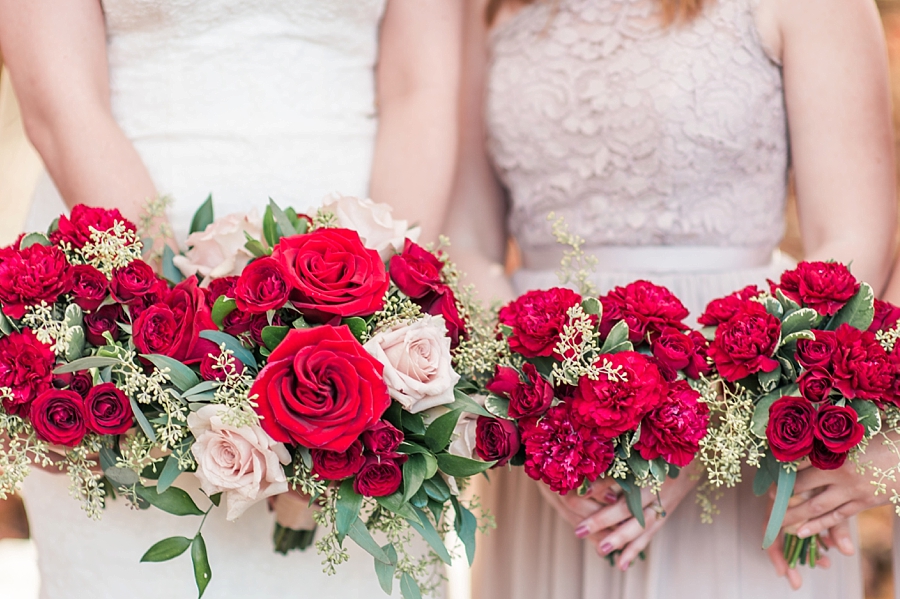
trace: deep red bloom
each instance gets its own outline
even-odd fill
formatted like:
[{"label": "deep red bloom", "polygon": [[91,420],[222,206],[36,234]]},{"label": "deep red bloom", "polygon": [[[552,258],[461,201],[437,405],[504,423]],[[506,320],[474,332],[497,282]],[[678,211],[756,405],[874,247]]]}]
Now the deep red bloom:
[{"label": "deep red bloom", "polygon": [[736,381],[758,372],[770,372],[779,366],[773,356],[780,340],[781,323],[777,318],[767,313],[764,307],[756,302],[748,302],[728,321],[718,326],[714,341],[710,344],[709,353],[722,377],[728,381]]},{"label": "deep red bloom", "polygon": [[821,367],[814,367],[804,371],[800,376],[798,380],[800,395],[806,399],[814,403],[820,403],[824,401],[828,398],[833,387],[833,381],[829,372]]},{"label": "deep red bloom", "polygon": [[74,248],[81,249],[91,238],[92,229],[102,232],[111,229],[117,221],[124,224],[126,230],[135,233],[136,229],[135,225],[123,217],[118,209],[109,209],[98,207],[92,207],[80,204],[74,207],[68,217],[64,215],[59,218],[56,230],[50,233],[49,238],[53,244],[68,243]]},{"label": "deep red bloom", "polygon": [[769,411],[769,419],[766,430],[766,437],[768,441],[770,450],[776,459],[782,462],[792,462],[807,456],[812,451],[815,427],[816,410],[812,403],[802,397],[782,397],[772,404]]},{"label": "deep red bloom", "polygon": [[516,419],[542,415],[550,406],[554,397],[554,391],[552,385],[538,373],[533,364],[526,362],[523,366],[523,373],[525,380],[523,381],[516,370],[509,367],[498,366],[494,377],[486,386],[487,390],[509,399],[509,417]]},{"label": "deep red bloom", "polygon": [[3,399],[3,407],[10,415],[27,416],[31,404],[38,395],[51,388],[53,377],[52,372],[55,362],[55,354],[49,346],[40,342],[30,329],[25,329],[20,333],[14,332],[7,336],[0,337],[0,386],[10,389],[11,397]]},{"label": "deep red bloom", "polygon": [[666,288],[644,280],[639,280],[622,287],[617,287],[600,298],[603,309],[600,332],[605,337],[618,321],[623,320],[629,325],[629,339],[634,343],[655,339],[665,328],[688,329],[683,323],[689,312],[679,299]]},{"label": "deep red bloom", "polygon": [[835,332],[837,344],[832,360],[834,377],[834,387],[848,399],[858,398],[874,401],[879,404],[894,401],[890,395],[896,370],[891,359],[872,333],[858,330],[847,324],[842,324]]},{"label": "deep red bloom", "polygon": [[751,285],[726,297],[712,300],[707,306],[703,314],[698,318],[698,322],[702,325],[707,326],[716,326],[729,320],[748,302],[760,295],[761,291],[757,286]]},{"label": "deep red bloom", "polygon": [[399,455],[395,458],[386,458],[375,456],[367,457],[365,464],[356,476],[354,483],[354,489],[358,494],[368,497],[378,497],[391,495],[399,489],[402,482],[401,464],[406,461],[407,456]]},{"label": "deep red bloom", "polygon": [[363,444],[357,440],[346,450],[341,452],[315,449],[311,450],[313,466],[312,473],[318,475],[320,479],[328,481],[337,481],[345,479],[358,473],[366,461],[363,455]]},{"label": "deep red bloom", "polygon": [[109,281],[104,274],[92,266],[85,264],[71,267],[73,281],[71,293],[74,303],[86,311],[92,311],[98,308],[108,294],[109,286]]},{"label": "deep red bloom", "polygon": [[846,460],[849,452],[835,452],[831,450],[822,442],[815,438],[812,450],[809,456],[811,464],[816,468],[822,470],[833,470],[841,467]]},{"label": "deep red bloom", "polygon": [[109,332],[113,340],[118,340],[120,336],[120,329],[117,323],[125,320],[121,305],[117,304],[111,304],[102,307],[89,313],[85,314],[83,322],[86,340],[93,345],[98,346],[104,346],[108,344],[107,340],[103,337],[103,333]]},{"label": "deep red bloom", "polygon": [[105,435],[120,435],[126,433],[133,424],[133,413],[129,400],[121,390],[111,383],[102,383],[93,387],[84,400],[85,415],[88,429],[98,434]]},{"label": "deep red bloom", "polygon": [[849,406],[826,405],[820,408],[816,418],[815,437],[825,445],[831,451],[837,453],[845,453],[856,447],[865,436],[865,428],[858,421],[857,413]]},{"label": "deep red bloom", "polygon": [[519,451],[520,443],[518,428],[515,423],[509,420],[479,416],[476,423],[476,454],[485,461],[496,461],[495,467],[503,466]]},{"label": "deep red bloom", "polygon": [[662,330],[660,334],[651,344],[653,356],[657,359],[667,380],[675,380],[678,371],[683,371],[688,378],[697,379],[702,374],[708,374],[711,369],[706,360],[707,341],[696,331],[687,332],[671,327]]},{"label": "deep red bloom", "polygon": [[151,266],[142,260],[134,260],[125,267],[114,270],[110,286],[111,295],[117,302],[128,303],[151,293],[158,292],[158,286],[159,278]]},{"label": "deep red bloom", "polygon": [[833,315],[851,299],[859,289],[860,285],[844,264],[832,262],[801,262],[795,269],[783,272],[779,285],[770,281],[773,294],[777,288],[786,296],[804,307],[809,307],[824,315]]},{"label": "deep red bloom", "polygon": [[837,340],[833,331],[817,330],[813,331],[815,336],[815,340],[801,339],[797,342],[797,351],[796,356],[799,364],[805,368],[809,369],[817,367],[825,368],[829,368],[831,363],[832,357],[837,346]]},{"label": "deep red bloom", "polygon": [[876,299],[874,301],[874,308],[875,312],[873,321],[868,330],[873,333],[879,331],[888,330],[894,327],[900,319],[900,308],[888,302]]},{"label": "deep red bloom", "polygon": [[377,455],[393,454],[397,449],[404,437],[402,432],[389,423],[383,420],[379,420],[362,434],[362,441],[365,449]]},{"label": "deep red bloom", "polygon": [[445,287],[441,276],[443,264],[439,258],[429,251],[406,238],[402,253],[393,256],[390,261],[390,274],[391,278],[401,292],[414,300],[438,293]]},{"label": "deep red bloom", "polygon": [[40,394],[32,403],[30,413],[30,419],[37,437],[49,443],[72,447],[78,445],[82,440],[87,432],[84,399],[74,391],[51,389]]},{"label": "deep red bloom", "polygon": [[234,298],[234,289],[239,277],[237,276],[230,276],[212,279],[206,289],[206,297],[208,306],[212,309],[217,299],[222,296]]},{"label": "deep red bloom", "polygon": [[527,358],[558,356],[556,349],[563,328],[569,319],[567,312],[572,307],[581,303],[582,299],[580,295],[566,288],[550,288],[552,289],[530,291],[503,307],[499,313],[499,322],[513,329],[508,339],[511,350]]},{"label": "deep red bloom", "polygon": [[181,282],[172,289],[162,303],[149,307],[136,319],[133,329],[133,340],[140,353],[162,354],[183,362],[199,360],[216,348],[215,344],[199,337],[199,333],[204,330],[213,330],[217,328],[212,319],[203,291],[198,287],[196,278],[192,277]]},{"label": "deep red bloom", "polygon": [[699,443],[706,436],[709,419],[709,410],[707,405],[699,401],[700,395],[684,380],[678,380],[670,384],[668,397],[662,404],[645,416],[642,422],[640,437],[635,447],[643,458],[649,460],[661,457],[667,462],[679,467],[687,467],[699,450]]},{"label": "deep red bloom", "polygon": [[15,319],[23,318],[27,308],[43,303],[54,304],[60,296],[70,291],[72,287],[72,276],[71,267],[64,253],[58,247],[35,244],[20,250],[10,246],[0,250],[0,302],[6,315]]},{"label": "deep red bloom", "polygon": [[234,296],[238,309],[252,313],[264,313],[270,310],[276,310],[284,307],[287,302],[291,289],[287,281],[288,275],[282,263],[270,257],[263,257],[250,263],[241,274],[233,290]]}]

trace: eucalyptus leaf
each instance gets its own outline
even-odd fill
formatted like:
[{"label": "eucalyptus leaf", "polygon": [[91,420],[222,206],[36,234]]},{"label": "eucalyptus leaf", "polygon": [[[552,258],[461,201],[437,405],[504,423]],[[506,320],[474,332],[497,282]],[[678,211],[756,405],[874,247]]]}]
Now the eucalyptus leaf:
[{"label": "eucalyptus leaf", "polygon": [[632,450],[631,454],[626,460],[628,465],[634,473],[637,478],[644,478],[650,473],[650,462],[640,456],[636,450]]},{"label": "eucalyptus leaf", "polygon": [[[393,580],[396,568],[391,564],[386,564],[378,560],[374,560],[375,569],[381,588],[386,594],[391,595],[393,588]],[[395,564],[398,559],[396,548],[390,543],[381,547],[384,552]]]},{"label": "eucalyptus leaf", "polygon": [[197,210],[194,215],[190,227],[190,233],[200,232],[204,231],[214,220],[214,213],[212,195],[210,194]]},{"label": "eucalyptus leaf", "polygon": [[297,233],[289,219],[282,209],[270,198],[269,201],[269,206],[275,221],[283,237],[288,237],[296,235]]},{"label": "eucalyptus leaf", "polygon": [[[773,478],[771,469],[763,462],[756,471],[753,482],[752,487],[754,494],[759,497],[765,495],[772,484],[776,482],[777,474]],[[770,452],[767,457],[771,456]]]},{"label": "eucalyptus leaf", "polygon": [[497,462],[492,461],[490,462],[484,462],[444,453],[436,455],[440,471],[450,476],[459,477],[466,477],[473,476],[487,470]]},{"label": "eucalyptus leaf", "polygon": [[169,370],[168,375],[172,383],[181,391],[185,391],[200,383],[200,379],[189,367],[178,361],[170,357],[159,354],[141,354],[141,357],[149,361],[160,370],[165,369]]},{"label": "eucalyptus leaf", "polygon": [[199,531],[191,543],[191,556],[195,579],[199,594],[198,597],[202,597],[212,577],[212,572],[209,564],[205,542]]},{"label": "eucalyptus leaf", "polygon": [[367,528],[360,518],[357,517],[350,527],[347,535],[354,541],[377,560],[387,564],[396,565],[376,542]]},{"label": "eucalyptus leaf", "polygon": [[213,330],[205,330],[198,333],[201,338],[206,339],[221,346],[223,343],[227,350],[231,351],[235,358],[239,360],[246,367],[256,370],[258,366],[252,352],[246,349],[237,338],[225,332]]},{"label": "eucalyptus leaf", "polygon": [[650,460],[650,473],[655,479],[661,482],[665,481],[669,469],[669,465],[662,457]]},{"label": "eucalyptus leaf", "polygon": [[796,477],[796,470],[790,470],[783,466],[779,470],[777,482],[776,495],[766,529],[763,545],[763,549],[766,549],[772,545],[780,532],[782,523],[787,510],[789,501],[792,495]]},{"label": "eucalyptus leaf", "polygon": [[185,537],[176,536],[167,538],[160,541],[149,548],[141,558],[140,562],[162,562],[170,560],[182,554],[191,546],[192,540]]},{"label": "eucalyptus leaf", "polygon": [[156,433],[149,421],[134,398],[129,398],[129,400],[132,410],[134,416],[137,421],[139,426],[143,432],[152,442],[156,442],[157,438]]},{"label": "eucalyptus leaf", "polygon": [[138,485],[136,488],[137,495],[159,509],[177,516],[185,516],[192,515],[201,516],[205,513],[198,508],[188,493],[183,490],[176,487],[170,487],[162,493],[158,492],[155,487],[147,487]]},{"label": "eucalyptus leaf", "polygon": [[281,236],[278,230],[271,207],[272,206],[267,206],[264,213],[263,222],[263,231],[265,239],[269,246],[270,247],[274,247],[279,241]]},{"label": "eucalyptus leaf", "polygon": [[179,460],[173,455],[169,455],[159,476],[156,487],[157,493],[163,493],[170,488],[182,471],[179,465]]},{"label": "eucalyptus leaf", "polygon": [[104,469],[103,472],[106,477],[118,486],[129,487],[139,482],[140,478],[138,474],[129,468],[114,465]]},{"label": "eucalyptus leaf", "polygon": [[412,520],[408,520],[409,524],[414,528],[431,547],[444,563],[448,565],[452,565],[452,558],[443,541],[443,540],[430,520],[424,512],[417,508],[416,511],[419,517],[419,521]]},{"label": "eucalyptus leaf", "polygon": [[0,330],[4,335],[8,335],[16,330],[14,326],[7,316],[0,310]]},{"label": "eucalyptus leaf", "polygon": [[338,536],[339,542],[342,542],[344,537],[348,534],[351,527],[358,517],[363,500],[363,496],[355,492],[353,485],[353,480],[348,478],[341,483],[336,506],[337,511],[335,519],[335,526]]},{"label": "eucalyptus leaf", "polygon": [[642,528],[645,527],[645,522],[641,492],[641,488],[637,485],[633,475],[630,472],[625,478],[616,480],[622,488],[626,500],[626,504],[630,512],[641,526]]},{"label": "eucalyptus leaf", "polygon": [[184,280],[184,274],[175,266],[174,261],[175,254],[169,245],[164,245],[163,249],[162,264],[162,273],[164,278],[173,284],[176,284]]},{"label": "eucalyptus leaf", "polygon": [[701,335],[708,341],[712,341],[715,339],[715,335],[717,328],[716,326],[705,326],[700,329]]},{"label": "eucalyptus leaf", "polygon": [[402,572],[400,580],[400,589],[403,599],[422,599],[421,591],[415,579],[407,572]]},{"label": "eucalyptus leaf", "polygon": [[187,398],[212,391],[218,388],[222,384],[218,381],[203,381],[182,393],[182,397]]},{"label": "eucalyptus leaf", "polygon": [[122,363],[121,359],[115,358],[92,356],[81,358],[59,366],[53,370],[54,374],[72,373],[93,368],[99,368],[116,365]]}]

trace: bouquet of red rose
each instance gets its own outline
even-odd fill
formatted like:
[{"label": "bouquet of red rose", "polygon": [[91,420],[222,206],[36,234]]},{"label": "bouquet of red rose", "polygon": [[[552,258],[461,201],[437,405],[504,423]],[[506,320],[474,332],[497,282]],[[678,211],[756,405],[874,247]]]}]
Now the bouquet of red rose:
[{"label": "bouquet of red rose", "polygon": [[691,462],[707,432],[708,410],[692,384],[702,387],[701,376],[709,371],[706,359],[706,340],[698,333],[688,331],[682,320],[689,314],[680,301],[665,288],[639,280],[599,298],[585,297],[563,287],[529,292],[502,308],[499,314],[500,328],[508,343],[511,356],[507,365],[500,365],[486,388],[490,391],[485,406],[492,416],[478,418],[477,455],[498,465],[522,463],[529,477],[542,481],[561,494],[581,490],[600,477],[612,476],[623,489],[631,513],[644,525],[641,487],[656,487]]},{"label": "bouquet of red rose", "polygon": [[[704,453],[711,471],[719,475],[727,469],[737,476],[711,478],[731,485],[739,480],[739,464],[723,467],[722,454],[730,463],[748,456],[757,469],[753,489],[760,496],[774,483],[778,488],[765,535],[764,548],[776,541],[793,488],[799,461],[807,458],[816,469],[836,469],[850,456],[863,450],[867,442],[881,429],[880,407],[897,401],[897,365],[870,329],[873,322],[875,296],[869,286],[856,280],[842,263],[805,262],[784,273],[778,283],[770,282],[769,292],[750,287],[710,303],[700,320],[711,340],[709,354],[724,385],[720,421],[729,424],[712,435],[723,437],[709,446],[720,450],[730,446],[738,451]],[[785,535],[785,556],[792,568],[798,563],[816,564],[820,541]]]},{"label": "bouquet of red rose", "polygon": [[[193,536],[164,539],[146,551],[144,561],[167,561],[190,549],[198,588],[202,595],[212,576],[201,530],[207,514],[222,503],[228,520],[237,518],[252,504],[294,490],[308,496],[309,514],[293,521],[328,529],[316,546],[325,554],[327,571],[345,559],[342,546],[347,536],[374,556],[379,580],[389,594],[397,577],[404,597],[417,597],[427,585],[403,541],[411,527],[427,541],[436,560],[451,561],[443,536],[454,528],[472,562],[477,519],[459,496],[458,483],[492,465],[450,447],[467,430],[466,414],[486,413],[467,393],[479,390],[478,332],[471,305],[458,299],[455,273],[443,254],[427,250],[408,239],[405,222],[391,220],[388,207],[352,198],[336,198],[315,214],[301,215],[271,203],[261,221],[252,215],[231,215],[214,222],[211,199],[197,211],[185,255],[164,251],[161,279],[143,259],[136,228],[117,212],[79,206],[55,224],[48,236],[30,233],[0,252],[0,331],[0,426],[10,439],[1,456],[0,493],[11,492],[26,475],[29,463],[51,464],[51,445],[62,446],[66,466],[90,515],[99,518],[105,501],[119,494],[142,509],[153,506],[178,516],[203,516]],[[296,530],[276,524],[275,548],[283,552],[312,543],[312,530]],[[174,482],[184,472],[196,477],[209,502],[206,508]]]}]

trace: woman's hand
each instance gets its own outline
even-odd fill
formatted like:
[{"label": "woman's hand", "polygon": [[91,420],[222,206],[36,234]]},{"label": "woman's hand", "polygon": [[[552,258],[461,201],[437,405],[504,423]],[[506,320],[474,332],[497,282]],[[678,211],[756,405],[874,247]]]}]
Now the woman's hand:
[{"label": "woman's hand", "polygon": [[[586,495],[579,495],[575,491],[563,496],[553,491],[545,484],[539,484],[541,491],[545,498],[558,513],[576,529],[585,519],[595,514],[605,506],[615,503],[618,499],[618,495],[614,489],[617,485],[613,478],[602,478],[592,483],[590,490]],[[588,536],[589,540],[595,544],[599,542],[602,535],[596,534]]]},{"label": "woman's hand", "polygon": [[[778,576],[787,578],[788,582],[793,590],[798,590],[802,585],[802,576],[799,568],[790,568],[783,554],[784,550],[784,536],[780,534],[775,543],[766,550]],[[853,555],[855,551],[852,541],[848,522],[842,522],[820,535],[820,539],[827,549],[837,548],[844,555]],[[816,567],[826,569],[830,567],[831,561],[827,555],[820,553],[816,562]]]}]

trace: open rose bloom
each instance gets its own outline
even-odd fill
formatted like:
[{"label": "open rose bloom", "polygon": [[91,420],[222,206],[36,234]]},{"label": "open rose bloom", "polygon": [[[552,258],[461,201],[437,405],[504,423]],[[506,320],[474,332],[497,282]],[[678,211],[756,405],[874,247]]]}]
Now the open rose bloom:
[{"label": "open rose bloom", "polygon": [[646,281],[638,281],[599,297],[585,297],[564,287],[527,293],[499,310],[499,329],[507,341],[512,357],[508,364],[499,365],[487,388],[490,393],[484,405],[491,415],[477,418],[475,454],[486,460],[525,466],[525,473],[561,494],[577,490],[602,477],[613,476],[626,493],[634,516],[643,522],[640,488],[659,483],[692,461],[708,431],[709,411],[698,390],[705,387],[702,376],[709,373],[706,340],[683,323],[688,311],[670,291]]},{"label": "open rose bloom", "polygon": [[[780,281],[770,281],[768,291],[751,287],[711,302],[699,320],[710,343],[709,354],[723,392],[716,401],[715,411],[725,415],[746,414],[745,435],[723,426],[712,431],[708,451],[702,452],[712,482],[730,486],[740,481],[740,460],[761,452],[753,490],[762,496],[774,484],[778,490],[763,544],[766,548],[776,540],[794,485],[797,464],[804,459],[823,471],[838,468],[882,430],[882,423],[897,419],[880,417],[883,412],[895,412],[900,404],[900,369],[896,345],[898,309],[876,300],[870,286],[856,280],[845,265],[828,262],[804,262],[782,275]],[[792,567],[798,563],[815,564],[820,547],[818,538],[802,540],[787,534],[784,555]]]}]

